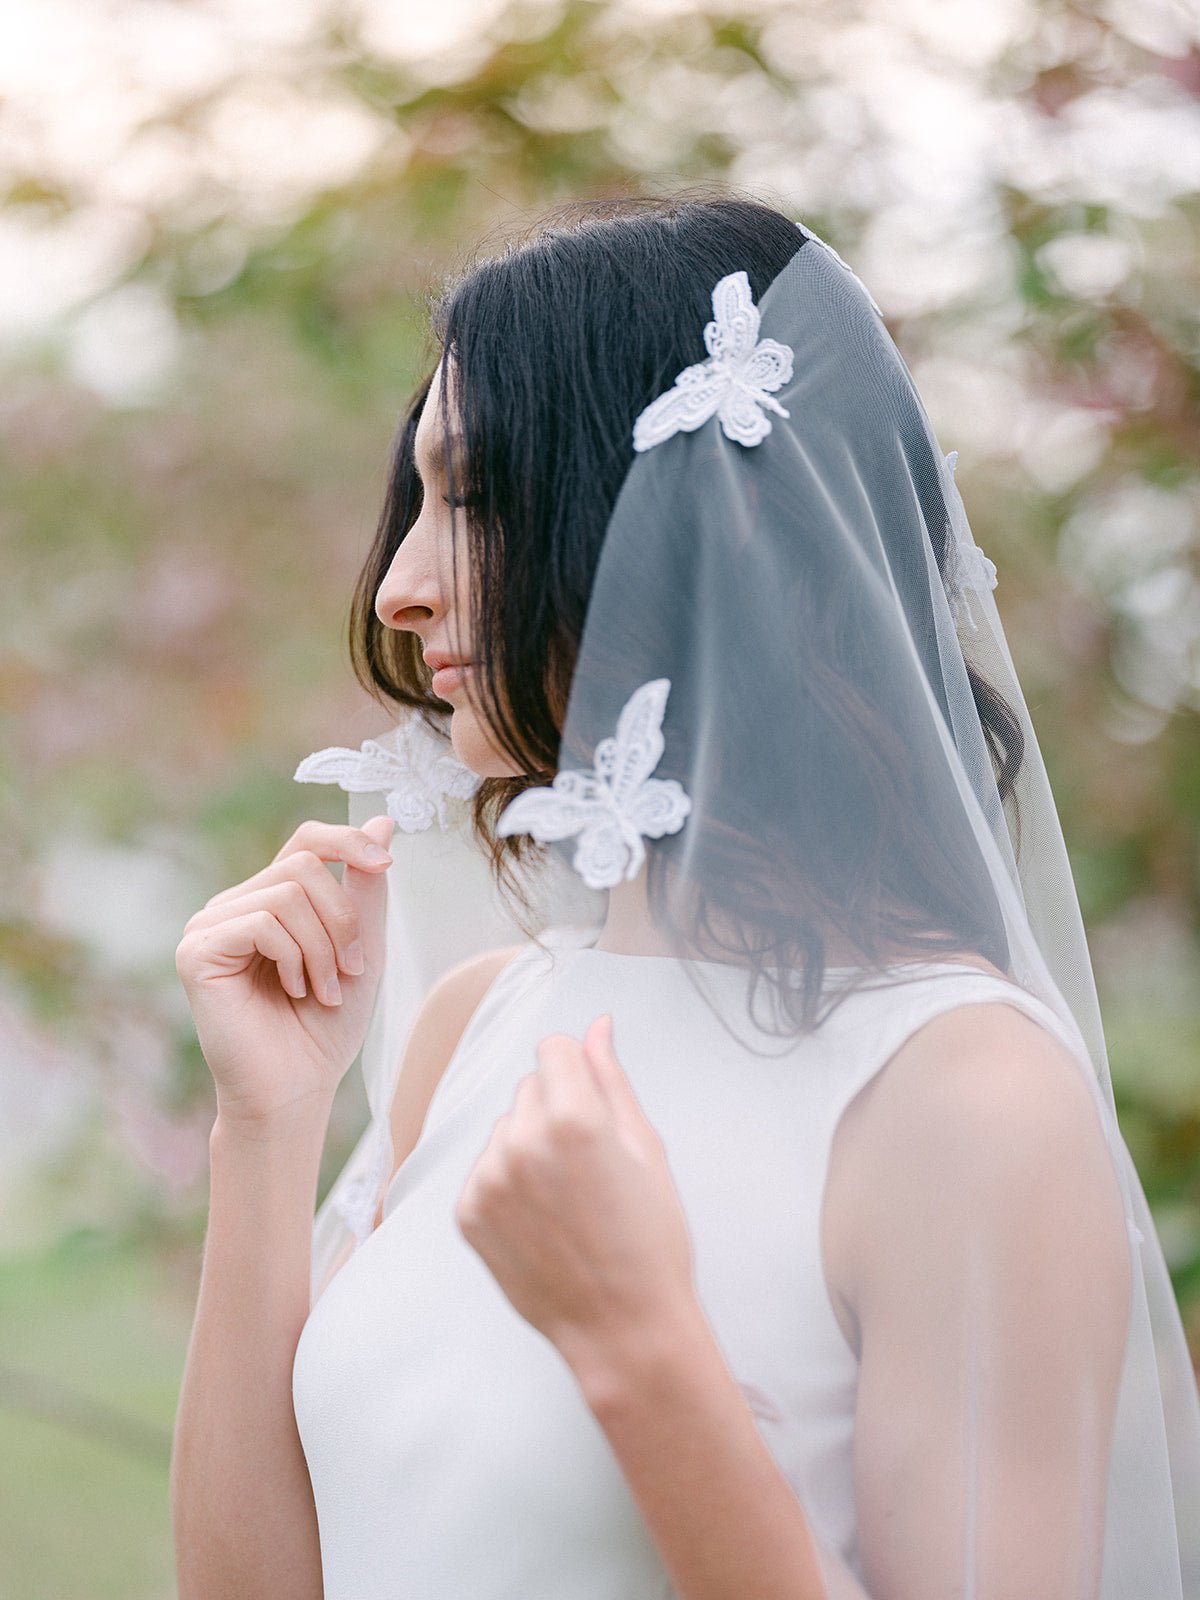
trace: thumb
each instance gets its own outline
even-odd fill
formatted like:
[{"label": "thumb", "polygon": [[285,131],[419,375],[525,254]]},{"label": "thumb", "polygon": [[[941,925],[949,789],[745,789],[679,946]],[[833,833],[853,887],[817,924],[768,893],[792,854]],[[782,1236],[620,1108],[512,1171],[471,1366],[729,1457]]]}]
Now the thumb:
[{"label": "thumb", "polygon": [[[365,959],[368,969],[380,966],[383,958],[389,869],[372,871],[363,870],[346,861],[343,868],[342,886],[358,912]],[[385,814],[370,819],[361,825],[361,830],[369,839],[385,848],[390,845],[395,826],[393,819]]]},{"label": "thumb", "polygon": [[395,824],[393,819],[384,813],[373,817],[361,825],[361,830],[372,840],[385,848],[389,846],[394,832]]}]

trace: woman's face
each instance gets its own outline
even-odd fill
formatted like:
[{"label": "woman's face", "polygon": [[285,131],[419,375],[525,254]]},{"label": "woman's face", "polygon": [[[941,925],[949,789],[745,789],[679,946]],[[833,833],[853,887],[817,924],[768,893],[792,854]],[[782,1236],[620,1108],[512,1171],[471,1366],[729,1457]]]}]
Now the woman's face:
[{"label": "woman's face", "polygon": [[[442,459],[443,437],[438,412],[444,367],[439,363],[418,422],[414,441],[416,466],[424,488],[421,512],[399,547],[377,592],[375,611],[384,626],[414,632],[420,637],[425,660],[436,669],[432,691],[451,705],[450,737],[455,753],[464,764],[483,776],[512,776],[520,771],[493,740],[476,686],[470,625],[468,553],[462,511],[453,519],[446,471]],[[451,549],[458,538],[457,584]],[[461,491],[462,473],[456,474]]]}]

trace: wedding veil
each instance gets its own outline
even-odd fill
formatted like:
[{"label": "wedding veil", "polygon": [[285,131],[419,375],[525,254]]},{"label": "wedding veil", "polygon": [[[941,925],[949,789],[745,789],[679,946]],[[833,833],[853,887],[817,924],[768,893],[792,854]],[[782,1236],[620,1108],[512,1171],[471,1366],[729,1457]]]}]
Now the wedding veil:
[{"label": "wedding veil", "polygon": [[[1083,1532],[1071,1596],[1155,1600],[1200,1596],[1200,1403],[1173,1290],[1146,1200],[1117,1123],[1103,1030],[1083,923],[1051,789],[992,592],[997,572],[975,544],[955,481],[908,371],[868,291],[827,243],[798,226],[795,255],[755,304],[745,272],[713,283],[713,320],[696,331],[696,357],[635,421],[627,476],[606,531],[573,675],[554,783],[527,789],[508,805],[498,829],[542,842],[526,877],[544,940],[588,940],[602,918],[606,891],[643,873],[656,934],[686,967],[732,1052],[780,1053],[797,1031],[816,1028],[861,985],[903,984],[921,964],[964,952],[980,957],[1048,1007],[1096,1110],[1104,1170],[1079,1170],[1078,1183],[1119,1193],[1129,1253],[1129,1316],[1120,1386],[1109,1415],[1081,1420],[1078,1438],[1056,1442],[1067,1457],[1109,1451],[1103,1521]],[[433,980],[466,955],[524,937],[469,827],[474,777],[455,760],[442,726],[414,710],[360,750],[318,751],[295,776],[344,786],[352,824],[386,809],[398,820],[388,884],[387,961],[361,1060],[371,1121],[314,1220],[313,1300],[342,1260],[368,1235],[394,1158],[387,1119],[401,1048]],[[987,1339],[981,1336],[955,1375],[967,1392],[961,1595],[999,1595],[972,1563],[986,1530],[992,1481],[972,1452],[1002,1435],[1006,1418],[991,1414]],[[1002,1302],[1004,1262],[982,1226],[963,1291],[981,1309]],[[731,1009],[706,983],[712,962],[746,968],[745,1003]],[[1037,1250],[1036,1221],[1022,1247]],[[961,1205],[948,1189],[947,1218]]]}]

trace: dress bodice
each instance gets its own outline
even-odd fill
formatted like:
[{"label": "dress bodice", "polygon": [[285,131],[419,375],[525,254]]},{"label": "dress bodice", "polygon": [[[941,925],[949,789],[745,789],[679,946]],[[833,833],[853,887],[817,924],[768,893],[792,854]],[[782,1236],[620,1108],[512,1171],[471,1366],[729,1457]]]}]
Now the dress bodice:
[{"label": "dress bodice", "polygon": [[698,970],[720,1003],[744,992],[740,969],[699,962],[690,974],[673,958],[528,945],[503,968],[478,1005],[431,1100],[420,1140],[391,1180],[380,1223],[324,1288],[302,1331],[293,1368],[293,1398],[317,1506],[327,1600],[661,1600],[673,1591],[611,1450],[558,1351],[518,1314],[455,1224],[454,1209],[470,1171],[548,1032],[581,1035],[598,1013],[613,1013],[615,1049],[641,1106],[661,1136],[690,1229],[698,1295],[732,1372],[746,1391],[763,1437],[822,1539],[859,1572],[852,1469],[857,1360],[834,1314],[819,1247],[821,1206],[833,1136],[842,1110],[915,1030],[940,1012],[968,1002],[1007,1000],[1071,1043],[1059,1016],[1015,983],[960,963],[910,963],[892,971],[905,982],[852,993],[816,1031],[758,1058],[731,1044],[691,980]]}]

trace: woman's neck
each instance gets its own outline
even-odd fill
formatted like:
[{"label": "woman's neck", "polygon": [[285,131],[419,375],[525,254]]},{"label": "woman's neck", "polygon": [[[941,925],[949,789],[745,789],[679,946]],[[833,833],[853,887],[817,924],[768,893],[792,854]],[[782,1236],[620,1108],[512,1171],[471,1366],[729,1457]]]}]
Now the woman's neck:
[{"label": "woman's neck", "polygon": [[[646,892],[646,864],[633,880],[623,881],[608,891],[607,911],[600,933],[593,946],[597,950],[634,955],[676,955],[681,953],[678,945],[670,942],[654,925],[650,916]],[[829,935],[826,940],[824,956],[828,964],[851,966],[862,964],[862,952],[837,935]],[[911,959],[929,955],[927,951],[897,949],[895,960]]]},{"label": "woman's neck", "polygon": [[[654,925],[650,916],[646,892],[646,868],[645,864],[635,879],[622,882],[609,890],[607,914],[593,948],[616,953],[643,955],[677,955],[682,953],[678,944],[670,942]],[[849,963],[857,958],[842,941],[833,940],[826,951],[826,959],[834,962],[845,961]],[[727,959],[723,951],[715,950],[708,954],[718,960]]]},{"label": "woman's neck", "polygon": [[609,890],[607,912],[601,931],[594,948],[623,954],[676,954],[651,922],[646,895],[646,869],[644,865],[635,879],[623,881]]}]

